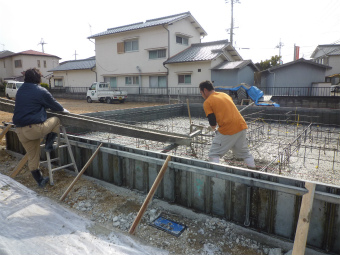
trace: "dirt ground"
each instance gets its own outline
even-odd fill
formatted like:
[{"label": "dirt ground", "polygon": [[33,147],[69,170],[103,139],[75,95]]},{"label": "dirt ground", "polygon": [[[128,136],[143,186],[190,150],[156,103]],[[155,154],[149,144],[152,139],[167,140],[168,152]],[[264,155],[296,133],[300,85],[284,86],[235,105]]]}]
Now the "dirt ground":
[{"label": "dirt ground", "polygon": [[[270,250],[277,247],[269,245],[262,244],[251,238],[252,234],[242,234],[242,228],[224,220],[199,214],[183,208],[153,199],[136,232],[134,237],[149,245],[168,250],[170,254],[214,254],[249,255],[272,254]],[[16,176],[15,180],[38,193],[53,200],[102,226],[94,231],[101,235],[114,230],[127,233],[147,194],[141,194],[127,189],[96,181],[84,176],[80,178],[64,201],[58,201],[73,180],[75,175],[67,170],[62,170],[54,172],[54,186],[47,185],[44,189],[38,188],[26,165],[21,172]],[[75,114],[129,108],[161,105],[153,103],[137,103],[127,102],[123,104],[112,104],[94,103],[90,104],[83,100],[57,99],[66,109]],[[187,227],[180,237],[176,237],[149,225],[149,223],[161,213],[166,214],[171,220],[179,222]],[[5,148],[6,141],[2,139],[0,146],[0,174],[10,175],[22,156],[7,152]],[[10,122],[12,118],[12,113],[0,112],[0,121]],[[47,169],[41,166],[43,173],[47,176]]]}]

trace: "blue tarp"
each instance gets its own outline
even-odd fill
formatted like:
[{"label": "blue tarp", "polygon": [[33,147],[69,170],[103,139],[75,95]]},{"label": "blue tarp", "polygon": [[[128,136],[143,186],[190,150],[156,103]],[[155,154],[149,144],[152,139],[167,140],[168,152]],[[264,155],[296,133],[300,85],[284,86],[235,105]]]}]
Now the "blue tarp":
[{"label": "blue tarp", "polygon": [[232,88],[224,88],[218,87],[214,89],[216,90],[223,91],[236,91],[242,87],[243,88],[244,88],[250,98],[254,101],[255,105],[262,106],[270,106],[272,105],[276,107],[280,107],[280,105],[275,103],[271,104],[267,103],[262,103],[264,102],[259,103],[259,101],[263,96],[264,95],[263,91],[262,91],[255,86],[250,86],[252,87],[248,88],[242,85]]}]

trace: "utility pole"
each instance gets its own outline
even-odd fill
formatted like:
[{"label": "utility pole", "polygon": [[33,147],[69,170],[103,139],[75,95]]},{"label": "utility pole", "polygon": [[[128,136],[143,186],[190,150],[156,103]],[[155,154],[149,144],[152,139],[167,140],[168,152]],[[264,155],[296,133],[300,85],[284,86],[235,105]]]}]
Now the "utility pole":
[{"label": "utility pole", "polygon": [[76,49],[75,51],[75,55],[74,53],[75,57],[75,61],[76,60],[76,56],[79,54],[76,53]]},{"label": "utility pole", "polygon": [[279,48],[279,53],[280,61],[281,63],[281,48],[285,45],[281,42],[281,38],[280,37],[280,41],[279,44],[275,47],[278,48]]},{"label": "utility pole", "polygon": [[[231,20],[230,35],[230,42],[232,46],[233,44],[233,34],[234,24],[233,11],[233,7],[234,3],[240,3],[240,1],[238,0],[230,0],[231,6]],[[226,3],[228,3],[228,0],[225,0]],[[229,30],[228,28],[227,31]]]},{"label": "utility pole", "polygon": [[89,24],[90,32],[91,37],[92,35],[92,28],[91,24]]},{"label": "utility pole", "polygon": [[44,42],[43,38],[42,38],[40,43],[37,45],[41,44],[42,46],[42,51],[44,54],[44,44],[48,44]]}]

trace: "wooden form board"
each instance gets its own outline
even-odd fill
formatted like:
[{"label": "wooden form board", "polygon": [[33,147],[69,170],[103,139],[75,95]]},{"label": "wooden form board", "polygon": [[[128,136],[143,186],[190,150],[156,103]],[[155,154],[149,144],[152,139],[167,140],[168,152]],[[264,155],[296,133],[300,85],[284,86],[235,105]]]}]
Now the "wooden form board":
[{"label": "wooden form board", "polygon": [[311,183],[307,182],[306,181],[305,186],[308,191],[309,192],[304,195],[303,194],[302,201],[298,222],[297,229],[295,234],[295,238],[294,242],[292,255],[304,255],[305,253],[306,246],[308,233],[311,217],[313,203],[315,190],[315,183]]}]

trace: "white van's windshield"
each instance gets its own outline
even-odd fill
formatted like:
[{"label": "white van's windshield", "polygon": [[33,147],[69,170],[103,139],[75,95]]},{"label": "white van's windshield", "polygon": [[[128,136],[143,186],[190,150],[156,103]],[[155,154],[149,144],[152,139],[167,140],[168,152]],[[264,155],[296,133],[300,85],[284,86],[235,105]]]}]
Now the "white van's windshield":
[{"label": "white van's windshield", "polygon": [[16,83],[17,90],[18,89],[19,89],[23,83],[23,82],[19,83]]}]

